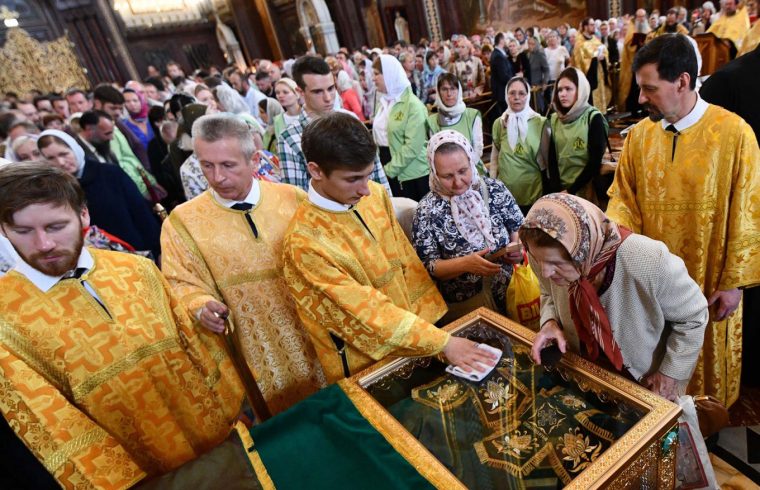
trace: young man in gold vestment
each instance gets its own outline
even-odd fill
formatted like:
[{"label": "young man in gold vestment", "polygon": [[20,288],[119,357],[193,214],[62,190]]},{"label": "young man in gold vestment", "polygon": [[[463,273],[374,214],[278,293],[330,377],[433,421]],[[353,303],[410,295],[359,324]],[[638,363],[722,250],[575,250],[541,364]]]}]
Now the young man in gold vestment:
[{"label": "young man in gold vestment", "polygon": [[[26,163],[0,168],[0,227],[20,257],[13,270],[0,279],[0,412],[18,437],[63,488],[126,489],[147,477],[166,473],[214,448],[228,437],[241,405],[244,392],[217,338],[195,328],[154,263],[137,255],[83,248],[83,228],[90,223],[83,192],[73,176],[46,164]],[[19,459],[24,451],[8,450],[4,440],[3,458]]]},{"label": "young man in gold vestment", "polygon": [[287,226],[300,202],[305,200],[307,193],[294,186],[265,182],[254,179],[254,144],[246,122],[230,114],[215,114],[198,118],[192,129],[194,151],[211,189],[176,208],[164,224],[161,238],[163,254],[162,270],[190,315],[198,319],[201,325],[210,331],[220,333],[225,329],[225,316],[233,326],[247,364],[264,397],[270,412],[275,415],[327,384],[308,336],[297,316],[294,303],[288,292],[282,273],[282,240]]},{"label": "young man in gold vestment", "polygon": [[447,312],[445,303],[395,218],[390,198],[381,185],[369,181],[377,149],[368,130],[354,117],[341,113],[331,113],[313,122],[304,130],[302,146],[311,178],[307,200],[299,206],[286,233],[283,246],[285,279],[296,303],[299,316],[309,332],[329,383],[348,376],[389,355],[428,356],[443,352],[450,362],[468,371],[472,368],[481,370],[480,363],[491,365],[495,359],[471,341],[453,336],[433,325]]},{"label": "young man in gold vestment", "polygon": [[699,284],[711,307],[711,317],[706,330],[702,352],[689,387],[691,394],[708,393],[730,406],[738,398],[741,366],[742,329],[741,288],[760,283],[760,208],[755,202],[760,192],[760,152],[754,133],[748,124],[737,115],[702,100],[695,90],[697,71],[696,56],[687,36],[668,34],[656,38],[641,48],[635,57],[633,67],[641,92],[639,100],[649,111],[650,117],[638,123],[628,135],[609,194],[610,198],[607,214],[611,219],[633,231],[664,242],[672,252],[683,259],[691,277]]}]

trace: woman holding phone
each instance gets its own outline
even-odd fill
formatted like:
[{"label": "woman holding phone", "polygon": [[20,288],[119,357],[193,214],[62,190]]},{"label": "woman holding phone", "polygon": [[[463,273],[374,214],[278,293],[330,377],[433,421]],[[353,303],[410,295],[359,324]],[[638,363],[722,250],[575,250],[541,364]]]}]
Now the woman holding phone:
[{"label": "woman holding phone", "polygon": [[427,158],[430,169],[430,192],[420,201],[415,214],[412,243],[419,257],[434,279],[450,310],[442,321],[448,323],[483,305],[501,313],[506,313],[506,290],[512,274],[512,264],[522,261],[523,256],[516,234],[523,221],[523,216],[512,195],[502,182],[488,177],[479,177],[476,168],[477,158],[469,141],[465,136],[455,130],[444,130],[431,136],[427,149]]}]

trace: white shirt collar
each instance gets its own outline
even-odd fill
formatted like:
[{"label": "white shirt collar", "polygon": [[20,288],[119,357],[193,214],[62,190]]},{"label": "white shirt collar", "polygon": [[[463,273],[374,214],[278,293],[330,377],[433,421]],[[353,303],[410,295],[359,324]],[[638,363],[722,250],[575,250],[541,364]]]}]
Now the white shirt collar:
[{"label": "white shirt collar", "polygon": [[336,202],[325,197],[319,194],[314,188],[311,181],[309,182],[308,197],[310,202],[315,205],[328,211],[343,212],[350,210],[353,206]]},{"label": "white shirt collar", "polygon": [[[48,291],[56,284],[60,281],[63,276],[50,276],[43,273],[34,268],[19,257],[16,262],[14,270],[25,277],[30,281],[39,289],[44,292]],[[87,247],[83,247],[78,260],[76,268],[84,268],[88,271],[94,267],[94,260]]]},{"label": "white shirt collar", "polygon": [[[681,132],[696,124],[705,113],[709,105],[709,104],[700,97],[698,92],[697,94],[697,101],[693,109],[685,116],[673,124],[675,128],[678,132]],[[661,123],[663,129],[667,128],[671,123],[662,118]]]},{"label": "white shirt collar", "polygon": [[[260,185],[258,179],[252,179],[252,185],[250,190],[247,196],[242,202],[248,203],[255,207],[258,203],[260,199]],[[229,200],[222,197],[217,194],[214,190],[210,188],[211,193],[215,200],[225,207],[229,208],[242,201],[233,200]]]}]

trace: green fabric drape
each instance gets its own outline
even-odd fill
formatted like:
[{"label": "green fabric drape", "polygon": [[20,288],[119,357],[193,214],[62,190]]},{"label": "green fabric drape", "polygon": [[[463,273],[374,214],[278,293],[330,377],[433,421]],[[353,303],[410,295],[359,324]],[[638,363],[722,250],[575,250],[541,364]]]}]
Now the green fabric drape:
[{"label": "green fabric drape", "polygon": [[341,488],[360,488],[364,490],[409,489],[430,489],[435,488],[412,467],[358,411],[342,390],[336,385],[332,385],[261,425],[253,427],[250,432],[257,450],[276,488],[289,489],[304,488],[333,490]]}]

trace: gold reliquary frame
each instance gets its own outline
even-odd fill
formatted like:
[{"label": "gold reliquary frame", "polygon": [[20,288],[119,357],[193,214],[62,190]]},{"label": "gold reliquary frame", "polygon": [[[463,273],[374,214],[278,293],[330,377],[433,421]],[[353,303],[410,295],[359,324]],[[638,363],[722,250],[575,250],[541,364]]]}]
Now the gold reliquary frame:
[{"label": "gold reliquary frame", "polygon": [[[643,411],[647,414],[564,488],[571,490],[585,490],[619,486],[637,473],[635,468],[661,452],[661,439],[674,428],[681,413],[681,408],[635,383],[606,370],[573,353],[566,353],[555,368],[564,379],[575,381],[582,391],[592,391],[603,400],[610,399],[626,403]],[[416,365],[427,361],[419,358],[391,358],[382,361],[342,382],[342,386],[349,396],[363,405],[362,412],[382,428],[381,433],[409,459],[412,464],[437,487],[449,489],[466,489],[460,482],[379,403],[364,388],[375,384],[392,375],[412,371]],[[535,332],[487,308],[480,308],[443,328],[454,335],[482,326],[507,334],[512,341],[531,346],[535,337]],[[661,483],[657,488],[672,488],[675,446],[670,457],[659,462]]]}]

